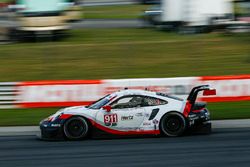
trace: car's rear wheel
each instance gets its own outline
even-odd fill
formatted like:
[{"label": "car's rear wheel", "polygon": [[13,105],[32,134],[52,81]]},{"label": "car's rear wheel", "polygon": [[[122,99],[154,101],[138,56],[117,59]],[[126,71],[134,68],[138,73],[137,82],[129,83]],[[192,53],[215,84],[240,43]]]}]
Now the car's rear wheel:
[{"label": "car's rear wheel", "polygon": [[69,119],[65,122],[65,123],[63,127],[64,133],[66,137],[70,140],[80,140],[86,138],[88,135],[89,129],[89,125],[85,118],[79,117],[73,117]]},{"label": "car's rear wheel", "polygon": [[186,127],[186,121],[184,117],[179,113],[175,112],[171,113],[169,113],[163,116],[160,123],[160,128],[163,135],[173,137],[179,136],[183,135],[184,132]]}]

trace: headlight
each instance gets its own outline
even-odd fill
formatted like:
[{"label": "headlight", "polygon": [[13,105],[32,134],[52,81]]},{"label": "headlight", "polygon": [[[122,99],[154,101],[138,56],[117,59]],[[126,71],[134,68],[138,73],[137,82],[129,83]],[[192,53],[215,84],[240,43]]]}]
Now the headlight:
[{"label": "headlight", "polygon": [[54,114],[45,119],[46,120],[50,122],[54,121],[55,120],[61,116],[63,112],[64,109],[61,109],[59,110]]},{"label": "headlight", "polygon": [[61,112],[65,110],[66,109],[59,109],[55,114],[61,113]]}]

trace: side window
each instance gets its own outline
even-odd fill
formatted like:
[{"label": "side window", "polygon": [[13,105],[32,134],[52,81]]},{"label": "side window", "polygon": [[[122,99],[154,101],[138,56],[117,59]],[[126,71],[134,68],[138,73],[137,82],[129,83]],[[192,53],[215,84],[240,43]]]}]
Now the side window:
[{"label": "side window", "polygon": [[144,97],[144,106],[154,106],[167,104],[168,102],[161,99],[156,98],[152,97]]},{"label": "side window", "polygon": [[117,100],[111,104],[111,107],[114,109],[132,108],[136,107],[140,107],[142,106],[143,98],[144,97],[133,95],[135,96],[129,96],[123,97]]}]

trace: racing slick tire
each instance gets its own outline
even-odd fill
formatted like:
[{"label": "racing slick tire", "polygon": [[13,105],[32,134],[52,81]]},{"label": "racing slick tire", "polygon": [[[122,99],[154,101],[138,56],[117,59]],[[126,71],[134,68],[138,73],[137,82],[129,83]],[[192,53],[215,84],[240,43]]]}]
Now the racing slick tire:
[{"label": "racing slick tire", "polygon": [[63,127],[63,132],[67,139],[72,140],[80,140],[86,138],[88,135],[90,127],[89,126],[88,122],[84,118],[80,117],[70,117],[65,123]]},{"label": "racing slick tire", "polygon": [[164,136],[175,137],[183,135],[184,132],[186,128],[186,121],[182,114],[175,112],[170,112],[172,113],[168,113],[163,116],[160,122],[160,128],[161,132]]}]

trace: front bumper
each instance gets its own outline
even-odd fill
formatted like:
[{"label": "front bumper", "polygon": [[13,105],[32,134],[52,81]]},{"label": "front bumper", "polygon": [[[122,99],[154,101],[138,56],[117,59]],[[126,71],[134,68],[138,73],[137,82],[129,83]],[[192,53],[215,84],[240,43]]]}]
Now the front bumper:
[{"label": "front bumper", "polygon": [[53,122],[43,121],[41,122],[40,123],[40,133],[39,138],[43,140],[63,140],[65,139],[63,131],[63,124],[58,122]]}]

